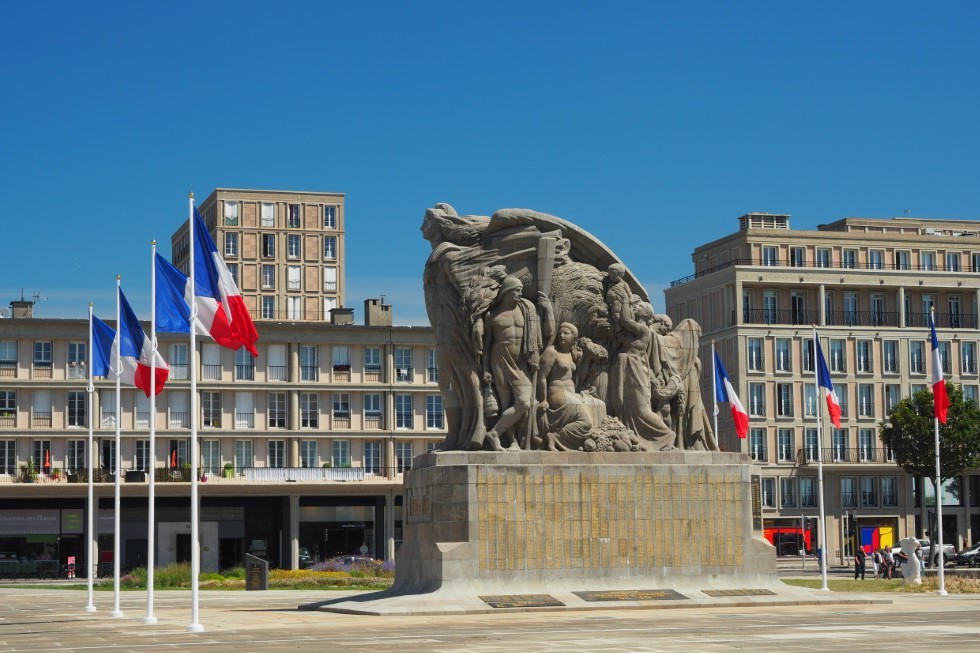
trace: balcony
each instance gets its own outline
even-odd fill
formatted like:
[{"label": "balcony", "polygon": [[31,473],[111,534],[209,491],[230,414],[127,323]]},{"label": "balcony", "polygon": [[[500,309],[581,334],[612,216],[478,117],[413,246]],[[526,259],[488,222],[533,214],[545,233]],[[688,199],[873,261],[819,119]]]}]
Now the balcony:
[{"label": "balcony", "polygon": [[268,381],[288,381],[288,366],[270,365],[268,367]]},{"label": "balcony", "polygon": [[250,412],[235,412],[235,429],[254,429],[254,413]]},{"label": "balcony", "polygon": [[206,365],[208,364],[202,366],[202,380],[221,380],[222,367],[220,364],[216,365]]},{"label": "balcony", "polygon": [[168,416],[168,428],[190,428],[189,419],[189,413],[185,412],[170,412]]},{"label": "balcony", "polygon": [[366,414],[364,418],[364,430],[379,430],[384,429],[384,418],[380,415],[368,415]]},{"label": "balcony", "polygon": [[301,381],[310,381],[314,382],[318,381],[318,367],[314,365],[305,365],[300,367]]},{"label": "balcony", "polygon": [[0,410],[0,427],[12,428],[16,426],[16,413],[12,410]]},{"label": "balcony", "polygon": [[[225,466],[213,467],[202,466],[198,469],[200,482],[212,484],[309,483],[340,483],[375,482],[400,484],[406,467],[385,468],[376,466],[364,467],[238,467],[226,471]],[[88,469],[76,468],[66,471],[58,470],[58,475],[38,473],[31,483],[42,484],[88,484]],[[154,478],[157,483],[191,483],[191,468],[182,465],[178,467],[158,467],[154,469]],[[149,481],[148,472],[125,467],[122,471],[124,481],[132,485],[145,484]],[[115,474],[107,468],[94,468],[93,473],[93,482],[99,484],[110,484],[115,482]],[[27,482],[23,473],[6,469],[6,473],[0,473],[0,485]]]},{"label": "balcony", "polygon": [[189,377],[188,364],[172,363],[170,365],[170,370],[168,380],[187,380]]},{"label": "balcony", "polygon": [[17,363],[14,361],[0,361],[0,378],[12,378],[16,377],[17,367]]},{"label": "balcony", "polygon": [[31,426],[35,428],[50,428],[52,425],[52,413],[49,409],[48,411],[33,411],[31,418]]},{"label": "balcony", "polygon": [[[830,447],[821,449],[823,464],[894,464],[894,457],[885,448],[852,448]],[[797,463],[801,465],[817,464],[816,451],[812,449],[798,449],[797,454]]]},{"label": "balcony", "polygon": [[898,312],[876,311],[846,311],[829,311],[826,315],[826,325],[831,326],[848,326],[895,327],[899,326],[899,319],[900,315]]},{"label": "balcony", "polygon": [[[254,380],[254,374],[255,370],[254,365],[236,364],[235,380],[245,380],[250,381]],[[220,379],[220,372],[218,377]]]}]

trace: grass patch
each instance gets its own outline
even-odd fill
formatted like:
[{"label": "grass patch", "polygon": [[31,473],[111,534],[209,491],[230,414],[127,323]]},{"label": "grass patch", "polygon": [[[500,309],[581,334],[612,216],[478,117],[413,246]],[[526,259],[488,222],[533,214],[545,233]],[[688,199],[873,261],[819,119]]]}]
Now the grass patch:
[{"label": "grass patch", "polygon": [[[870,593],[877,592],[928,593],[935,593],[938,589],[938,579],[934,576],[924,577],[921,585],[911,585],[905,586],[902,579],[867,579],[863,581],[850,579],[828,579],[828,588],[833,591]],[[948,593],[980,593],[980,579],[964,578],[949,574],[945,578],[945,588]],[[781,580],[789,585],[814,589],[820,589],[822,585],[820,578],[787,578]]]}]

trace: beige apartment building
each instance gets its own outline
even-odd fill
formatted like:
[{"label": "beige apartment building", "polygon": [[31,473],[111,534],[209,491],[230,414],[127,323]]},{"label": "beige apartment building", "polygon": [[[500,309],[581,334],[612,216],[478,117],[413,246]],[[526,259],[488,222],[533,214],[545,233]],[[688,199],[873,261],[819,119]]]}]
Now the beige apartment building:
[{"label": "beige apartment building", "polygon": [[[345,237],[344,193],[276,191],[241,189],[216,189],[197,207],[237,284],[247,306],[255,320],[330,321],[330,310],[345,306]],[[186,219],[172,236],[173,265],[188,273],[188,236]]]},{"label": "beige apartment building", "polygon": [[[850,554],[853,530],[865,545],[888,544],[908,535],[925,536],[936,504],[931,482],[906,475],[879,440],[877,427],[898,400],[928,385],[930,372],[929,311],[934,308],[946,380],[962,386],[967,397],[977,401],[980,391],[977,361],[980,284],[980,222],[905,218],[883,219],[846,218],[811,230],[791,230],[789,216],[754,212],[740,217],[737,232],[695,248],[694,274],[674,282],[666,292],[667,313],[675,320],[692,317],[702,325],[703,396],[712,398],[711,345],[713,340],[750,418],[749,438],[738,440],[726,406],[720,411],[720,442],[723,449],[744,451],[759,465],[764,529],[780,554],[797,554],[802,545],[811,552],[817,547],[818,508],[817,449],[823,453],[829,558],[840,563]],[[959,548],[980,538],[980,476],[974,472],[943,487],[943,539]],[[840,430],[829,424],[814,376],[814,327],[844,411]]]}]

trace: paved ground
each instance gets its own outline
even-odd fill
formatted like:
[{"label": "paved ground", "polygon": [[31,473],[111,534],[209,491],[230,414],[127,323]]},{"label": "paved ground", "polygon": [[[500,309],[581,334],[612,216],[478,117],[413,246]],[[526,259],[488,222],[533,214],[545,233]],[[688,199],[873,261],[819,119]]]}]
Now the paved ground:
[{"label": "paved ground", "polygon": [[97,613],[85,614],[86,592],[73,590],[0,589],[0,653],[19,651],[35,653],[79,651],[108,652],[193,651],[250,653],[272,651],[403,653],[419,651],[438,653],[640,652],[750,650],[756,653],[861,650],[942,651],[976,651],[980,625],[980,596],[888,595],[896,603],[887,605],[781,607],[761,609],[736,608],[623,610],[600,610],[571,613],[522,613],[437,617],[368,617],[296,610],[297,605],[322,600],[325,592],[201,592],[200,622],[206,631],[195,635],[184,632],[190,620],[189,592],[157,592],[156,601],[157,626],[139,623],[145,612],[145,593],[123,592],[121,602],[125,617],[112,619],[112,592],[96,592]]}]

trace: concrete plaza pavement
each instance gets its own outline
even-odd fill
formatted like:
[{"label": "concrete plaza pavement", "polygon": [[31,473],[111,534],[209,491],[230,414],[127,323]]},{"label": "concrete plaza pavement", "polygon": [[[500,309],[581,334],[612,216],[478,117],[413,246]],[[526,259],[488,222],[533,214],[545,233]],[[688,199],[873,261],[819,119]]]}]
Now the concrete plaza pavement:
[{"label": "concrete plaza pavement", "polygon": [[400,653],[423,651],[437,653],[519,652],[530,653],[561,651],[598,653],[751,650],[755,652],[805,652],[850,650],[975,651],[980,633],[980,595],[889,594],[865,597],[892,599],[891,604],[781,606],[764,608],[600,609],[571,613],[537,612],[415,617],[373,617],[298,610],[298,606],[341,594],[321,591],[200,591],[200,622],[205,632],[191,635],[185,629],[190,620],[190,593],[186,591],[160,591],[155,594],[157,625],[142,625],[146,604],[145,592],[121,593],[122,618],[111,618],[113,593],[96,592],[96,613],[85,613],[86,592],[77,590],[44,590],[0,588],[0,652],[63,653],[67,652],[196,651],[243,653],[281,651]]}]

